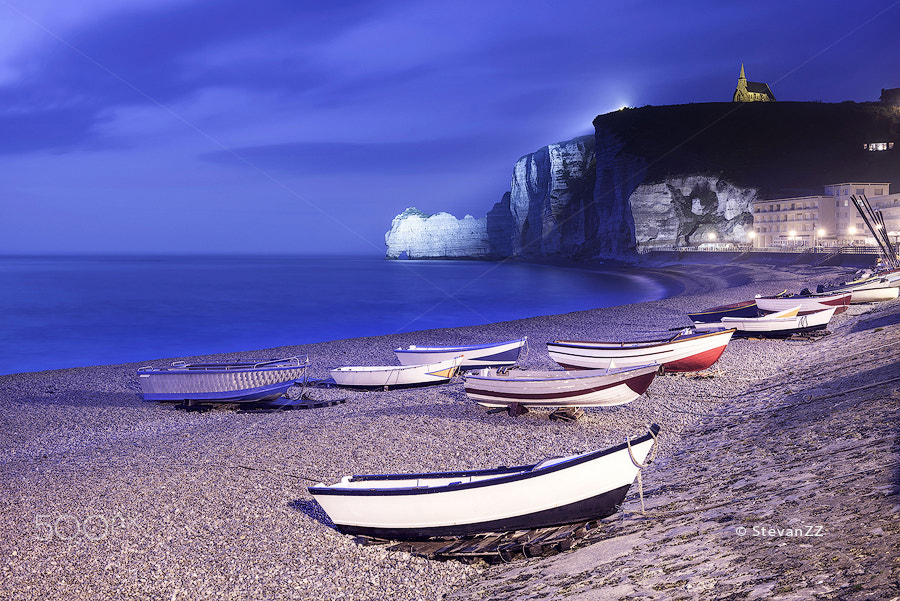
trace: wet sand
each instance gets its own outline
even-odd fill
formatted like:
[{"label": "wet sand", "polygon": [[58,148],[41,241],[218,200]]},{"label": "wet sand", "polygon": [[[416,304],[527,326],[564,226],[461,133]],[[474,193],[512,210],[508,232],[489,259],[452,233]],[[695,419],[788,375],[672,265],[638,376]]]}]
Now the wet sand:
[{"label": "wet sand", "polygon": [[[320,400],[347,399],[344,404],[301,411],[244,414],[227,405],[200,414],[141,400],[134,364],[0,376],[0,528],[0,598],[239,599],[450,599],[795,598],[888,599],[899,596],[897,450],[900,302],[854,307],[831,322],[830,335],[813,342],[734,340],[707,377],[668,375],[656,379],[645,396],[625,406],[589,410],[575,423],[550,421],[546,410],[515,417],[490,413],[467,400],[460,384],[395,391],[314,390]],[[657,459],[643,473],[645,513],[634,485],[622,512],[607,518],[583,545],[560,555],[499,566],[428,560],[374,546],[362,547],[334,530],[305,487],[352,473],[450,470],[515,465],[606,446],[643,432],[650,422],[662,425]],[[848,270],[705,265],[671,267],[664,271],[684,287],[678,295],[659,301],[480,326],[348,340],[211,357],[216,360],[257,359],[308,353],[314,378],[339,365],[395,364],[392,350],[400,346],[484,342],[529,336],[525,367],[554,368],[543,343],[558,338],[639,338],[689,324],[686,311],[833,280]]]}]

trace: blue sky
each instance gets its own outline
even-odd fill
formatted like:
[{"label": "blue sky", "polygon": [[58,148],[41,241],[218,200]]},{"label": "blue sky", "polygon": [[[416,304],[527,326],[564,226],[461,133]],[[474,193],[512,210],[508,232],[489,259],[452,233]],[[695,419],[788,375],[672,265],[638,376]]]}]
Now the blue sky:
[{"label": "blue sky", "polygon": [[779,100],[876,101],[882,88],[900,87],[900,0],[720,2],[482,0],[478,1],[78,0],[0,0],[0,253],[89,252],[331,253],[382,254],[391,219],[407,207],[482,217],[508,188],[514,161],[544,145],[591,132],[593,117],[622,107],[730,100],[742,61],[749,80],[768,82]]}]

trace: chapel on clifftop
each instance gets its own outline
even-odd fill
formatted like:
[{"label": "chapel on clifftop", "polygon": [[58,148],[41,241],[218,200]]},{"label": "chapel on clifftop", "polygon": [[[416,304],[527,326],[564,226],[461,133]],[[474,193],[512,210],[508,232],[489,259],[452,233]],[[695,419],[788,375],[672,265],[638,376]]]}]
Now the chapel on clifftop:
[{"label": "chapel on clifftop", "polygon": [[758,82],[748,82],[745,76],[744,66],[742,62],[737,86],[733,96],[733,102],[774,102],[775,98],[769,87],[766,83]]}]

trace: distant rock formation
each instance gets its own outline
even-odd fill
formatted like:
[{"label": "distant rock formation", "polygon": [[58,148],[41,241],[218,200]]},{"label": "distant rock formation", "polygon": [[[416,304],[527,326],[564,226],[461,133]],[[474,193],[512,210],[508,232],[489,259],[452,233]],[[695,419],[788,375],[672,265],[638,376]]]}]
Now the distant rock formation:
[{"label": "distant rock formation", "polygon": [[822,187],[823,173],[835,181],[882,181],[900,185],[900,156],[896,152],[872,153],[860,150],[866,138],[893,139],[900,135],[900,115],[880,104],[755,102],[736,106],[730,103],[712,103],[629,109],[601,115],[594,120],[595,134],[549,145],[520,158],[514,165],[510,188],[482,220],[466,215],[462,220],[443,212],[431,216],[410,208],[395,218],[385,238],[388,258],[452,258],[555,257],[573,259],[633,259],[642,251],[665,246],[694,246],[710,241],[745,244],[752,224],[751,202],[758,197],[776,197]]},{"label": "distant rock formation", "polygon": [[413,207],[408,209],[393,219],[391,229],[385,236],[388,258],[396,259],[404,255],[411,259],[436,258],[493,258],[488,240],[487,218],[477,219],[468,214],[461,220],[446,212],[429,215]]},{"label": "distant rock formation", "polygon": [[695,245],[709,240],[711,232],[718,242],[743,242],[752,225],[751,202],[759,196],[756,188],[740,188],[717,176],[695,175],[668,178],[658,183],[642,184],[644,161],[623,151],[623,144],[611,135],[603,135],[599,153],[594,153],[595,137],[586,136],[544,147],[519,159],[514,168],[510,192],[481,220],[467,215],[461,220],[446,212],[430,215],[411,207],[393,219],[391,230],[386,234],[387,258],[530,258],[544,256],[584,259],[601,257],[628,258],[641,251],[658,247]]}]

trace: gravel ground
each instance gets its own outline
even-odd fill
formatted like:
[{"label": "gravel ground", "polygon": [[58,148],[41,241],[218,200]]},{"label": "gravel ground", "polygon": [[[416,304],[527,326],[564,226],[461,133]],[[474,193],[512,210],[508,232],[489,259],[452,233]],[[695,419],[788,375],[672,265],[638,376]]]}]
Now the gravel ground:
[{"label": "gravel ground", "polygon": [[[817,342],[734,340],[708,378],[670,375],[656,379],[645,396],[625,406],[589,410],[575,423],[555,422],[542,410],[517,417],[490,413],[466,400],[461,384],[386,392],[316,389],[312,395],[319,400],[346,399],[346,403],[309,410],[266,413],[241,412],[228,404],[202,413],[142,401],[133,364],[0,376],[0,529],[0,597],[14,599],[363,599],[674,598],[724,598],[736,594],[809,598],[808,593],[873,593],[862,581],[875,573],[882,592],[897,583],[896,385],[871,401],[832,412],[832,401],[800,402],[868,384],[882,376],[865,359],[900,374],[891,350],[898,340],[900,305],[896,302],[854,308],[832,321],[833,334]],[[374,546],[359,546],[334,530],[305,487],[313,482],[332,482],[349,473],[452,470],[522,464],[553,456],[601,448],[640,433],[653,421],[662,426],[658,457],[643,477],[648,509],[643,515],[634,488],[623,512],[606,520],[586,545],[554,557],[493,567],[424,559]],[[205,357],[212,360],[257,359],[309,354],[312,377],[324,378],[335,365],[396,364],[392,350],[398,346],[485,342],[529,336],[525,367],[554,368],[543,343],[558,338],[638,338],[688,324],[686,311],[837,279],[848,270],[705,265],[673,267],[659,273],[682,283],[682,293],[660,301],[493,324]],[[824,527],[829,536],[783,548],[785,539],[736,536],[736,526],[787,526],[793,518]],[[814,490],[801,487],[807,457],[817,456],[823,467]],[[783,508],[789,495],[804,509],[827,497],[830,514]],[[862,545],[864,532],[879,531],[876,545]],[[808,574],[794,574],[806,557],[815,564]],[[852,526],[863,533],[847,539],[839,529]],[[856,504],[866,494],[877,494],[870,503]],[[793,486],[788,497],[775,482]],[[789,446],[793,463],[781,459]],[[854,361],[839,360],[852,349]],[[868,522],[852,525],[861,514]]]}]

